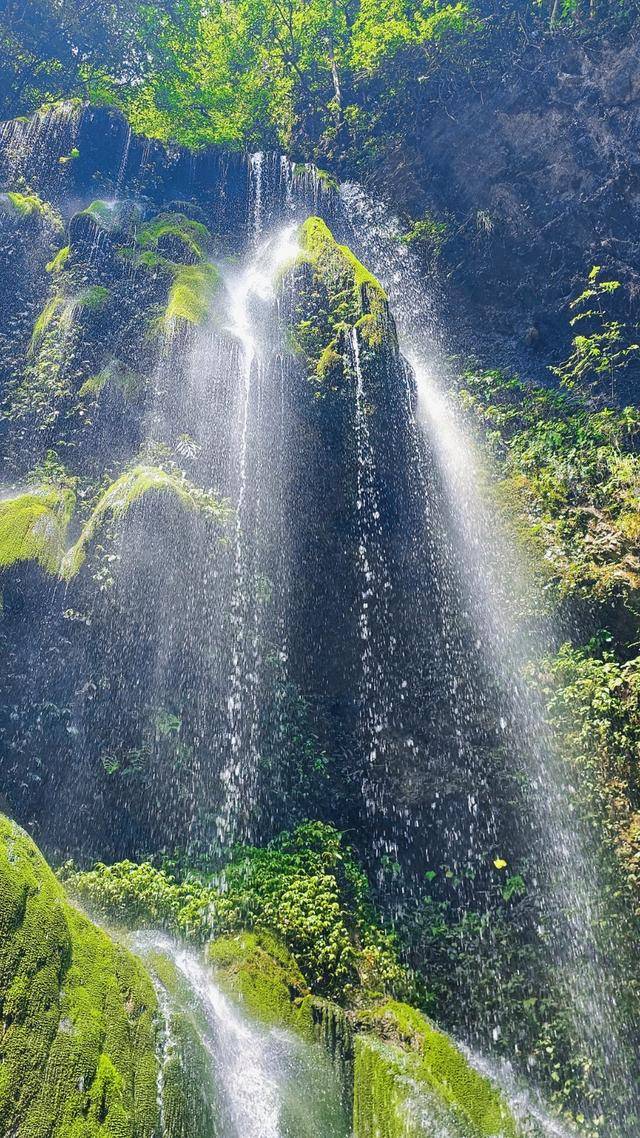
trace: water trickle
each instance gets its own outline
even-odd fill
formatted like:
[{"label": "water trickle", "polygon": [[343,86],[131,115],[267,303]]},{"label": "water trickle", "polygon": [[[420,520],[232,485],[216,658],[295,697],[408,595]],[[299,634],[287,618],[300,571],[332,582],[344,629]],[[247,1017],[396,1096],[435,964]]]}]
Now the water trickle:
[{"label": "water trickle", "polygon": [[250,156],[250,194],[249,198],[250,206],[251,229],[254,240],[258,241],[261,236],[263,225],[263,183],[264,153],[259,151]]},{"label": "water trickle", "polygon": [[[389,712],[386,670],[393,656],[393,640],[388,611],[388,599],[391,583],[382,543],[381,511],[376,480],[375,456],[368,422],[369,416],[357,329],[353,327],[349,335],[350,361],[355,376],[354,413],[354,429],[356,452],[356,518],[358,534],[357,554],[361,584],[358,629],[361,645],[360,725],[367,752],[368,767],[363,788],[366,808],[371,817],[384,807],[380,795],[382,783],[378,767],[380,737],[388,726]],[[380,646],[374,625],[384,630],[384,656],[380,652]],[[390,854],[397,851],[385,843],[378,852]]]},{"label": "water trickle", "polygon": [[217,822],[220,839],[229,840],[233,817],[241,798],[244,811],[250,808],[255,796],[255,781],[259,756],[257,740],[259,709],[258,703],[259,675],[261,666],[257,603],[255,593],[258,572],[253,541],[250,537],[251,516],[256,509],[255,495],[260,491],[256,473],[248,471],[251,454],[258,442],[256,435],[260,424],[256,409],[262,379],[266,374],[259,335],[252,316],[252,303],[274,300],[273,281],[280,267],[295,256],[297,248],[294,238],[295,228],[292,224],[261,245],[242,273],[228,282],[229,314],[228,332],[237,340],[239,351],[238,372],[240,391],[236,432],[237,495],[235,505],[235,569],[231,611],[233,634],[232,667],[228,705],[230,741],[230,758],[220,775],[224,791],[224,803]]}]

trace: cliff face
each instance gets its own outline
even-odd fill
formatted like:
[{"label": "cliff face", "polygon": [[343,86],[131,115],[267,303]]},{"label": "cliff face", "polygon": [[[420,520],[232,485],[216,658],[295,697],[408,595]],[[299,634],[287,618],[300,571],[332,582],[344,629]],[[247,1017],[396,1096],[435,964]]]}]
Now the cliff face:
[{"label": "cliff face", "polygon": [[[442,687],[444,620],[427,602],[437,523],[425,527],[423,477],[428,465],[413,422],[413,381],[399,349],[387,298],[378,281],[312,210],[330,220],[337,204],[318,177],[276,155],[246,159],[211,150],[195,157],[131,138],[120,115],[64,106],[6,130],[0,235],[13,273],[4,277],[1,377],[6,486],[0,505],[0,552],[6,668],[2,683],[2,766],[9,798],[21,818],[43,825],[43,839],[62,849],[126,853],[184,842],[186,833],[216,843],[234,811],[255,837],[317,813],[361,825],[363,779],[375,830],[426,793],[425,754],[412,751],[421,706],[445,728],[422,736],[427,765],[437,766],[453,735]],[[286,221],[293,251],[273,272],[269,261]],[[416,779],[407,789],[389,782],[409,768]],[[387,654],[389,636],[401,647]]]},{"label": "cliff face", "polygon": [[561,309],[581,286],[592,264],[605,265],[608,273],[631,287],[631,307],[620,311],[637,316],[639,203],[637,154],[640,135],[640,66],[636,41],[610,47],[558,33],[553,38],[532,38],[528,48],[505,52],[503,71],[497,59],[488,74],[465,81],[458,73],[435,94],[431,85],[414,82],[405,120],[391,122],[379,157],[369,163],[366,178],[378,194],[385,187],[393,206],[416,220],[427,218],[442,225],[442,231],[424,230],[425,262],[434,263],[434,235],[440,252],[436,277],[442,299],[435,305],[443,313],[448,347],[478,354],[488,366],[515,366],[533,375],[566,350],[566,321]]}]

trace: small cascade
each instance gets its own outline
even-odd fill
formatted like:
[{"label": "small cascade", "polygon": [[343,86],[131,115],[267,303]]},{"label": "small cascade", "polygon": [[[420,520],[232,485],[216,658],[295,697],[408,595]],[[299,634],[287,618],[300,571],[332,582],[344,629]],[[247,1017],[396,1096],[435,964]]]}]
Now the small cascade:
[{"label": "small cascade", "polygon": [[[228,704],[230,739],[230,758],[221,775],[224,792],[224,804],[218,822],[220,839],[229,840],[233,816],[241,799],[244,812],[255,802],[255,782],[258,761],[259,681],[261,647],[258,628],[259,614],[256,593],[261,569],[256,562],[255,535],[251,536],[251,517],[259,512],[259,471],[248,468],[259,441],[255,435],[260,429],[261,382],[266,374],[258,333],[252,322],[252,303],[273,300],[273,280],[279,268],[295,256],[294,226],[288,226],[262,245],[242,273],[228,282],[229,312],[228,330],[238,343],[240,390],[236,455],[237,493],[235,505],[235,567],[231,614],[233,633],[232,666]],[[256,183],[254,235],[259,233],[260,189],[258,173]]]},{"label": "small cascade", "polygon": [[[285,1030],[259,1025],[221,990],[209,968],[195,951],[177,944],[162,934],[137,934],[133,946],[148,965],[155,980],[166,1025],[161,1083],[166,1090],[173,1078],[194,1086],[197,1099],[196,1111],[206,1129],[193,1129],[193,1120],[171,1120],[165,1112],[163,1138],[175,1138],[186,1133],[193,1138],[348,1138],[349,1128],[344,1108],[339,1075],[320,1043],[306,1042]],[[188,1037],[192,1033],[201,1057],[197,1061],[192,1049],[179,1045],[179,1036]],[[199,1070],[188,1069],[196,1060]]]},{"label": "small cascade", "polygon": [[[362,672],[360,702],[361,728],[367,751],[367,769],[363,791],[366,808],[371,818],[384,808],[380,793],[381,785],[378,748],[381,734],[388,728],[389,714],[387,695],[386,668],[392,664],[394,640],[390,627],[388,604],[391,582],[382,544],[382,525],[376,478],[375,458],[368,422],[368,409],[357,329],[353,327],[349,338],[350,360],[355,376],[354,415],[354,430],[356,449],[356,518],[358,530],[357,552],[361,583],[360,607],[358,617],[358,628],[361,645]],[[384,642],[384,657],[380,652],[380,643],[373,624],[383,628]],[[387,841],[377,853],[390,855],[398,852]]]},{"label": "small cascade", "polygon": [[0,159],[3,169],[3,176],[10,185],[15,185],[19,179],[24,178],[29,182],[34,171],[49,177],[55,177],[64,171],[64,163],[71,155],[76,144],[83,114],[83,106],[74,101],[56,103],[34,113],[30,118],[10,120],[0,124]]},{"label": "small cascade", "polygon": [[127,121],[125,133],[125,139],[115,185],[115,197],[117,201],[120,197],[126,176],[132,137],[132,130],[130,125]]}]

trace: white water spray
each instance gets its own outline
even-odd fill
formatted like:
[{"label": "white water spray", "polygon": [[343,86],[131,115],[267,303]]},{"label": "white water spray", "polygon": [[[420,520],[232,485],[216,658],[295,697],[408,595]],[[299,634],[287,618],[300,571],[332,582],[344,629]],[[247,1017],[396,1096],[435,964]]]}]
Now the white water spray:
[{"label": "white water spray", "polygon": [[218,833],[221,840],[229,838],[233,817],[241,792],[247,806],[251,800],[258,761],[257,738],[258,697],[257,692],[260,665],[254,578],[246,541],[249,480],[249,456],[253,442],[252,417],[255,412],[255,396],[264,372],[258,334],[252,314],[252,305],[256,302],[266,303],[275,299],[274,281],[280,268],[296,256],[295,226],[290,225],[261,245],[242,273],[228,282],[229,316],[227,330],[238,342],[240,392],[238,404],[237,489],[235,537],[235,579],[231,613],[234,640],[228,705],[230,742],[230,758],[221,775],[224,792],[224,802],[218,821]]},{"label": "white water spray", "polygon": [[[608,1087],[620,1087],[619,1100],[634,1083],[633,1064],[623,1037],[621,1012],[617,1005],[615,968],[616,951],[608,933],[595,850],[571,805],[574,792],[545,724],[543,708],[526,675],[529,666],[544,656],[547,646],[540,637],[523,630],[519,615],[535,602],[533,586],[517,554],[514,540],[504,531],[490,497],[490,477],[471,436],[426,363],[432,356],[432,340],[438,340],[429,300],[425,295],[418,265],[405,246],[397,244],[398,224],[381,208],[374,205],[356,186],[343,187],[343,201],[364,249],[364,260],[387,286],[398,325],[400,346],[414,373],[418,399],[417,416],[439,471],[449,511],[451,536],[481,653],[502,694],[505,719],[500,722],[524,762],[531,787],[531,806],[544,872],[551,955],[562,976],[567,1008],[589,1058],[599,1066]],[[617,1135],[636,1138],[636,1119],[616,1116]]]}]

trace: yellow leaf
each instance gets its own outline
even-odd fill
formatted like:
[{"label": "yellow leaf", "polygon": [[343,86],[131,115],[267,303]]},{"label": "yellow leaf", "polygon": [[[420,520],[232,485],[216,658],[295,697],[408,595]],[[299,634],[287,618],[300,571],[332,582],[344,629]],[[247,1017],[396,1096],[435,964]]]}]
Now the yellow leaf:
[{"label": "yellow leaf", "polygon": [[500,870],[506,868],[508,863],[502,858],[496,858],[493,863],[496,868]]}]

